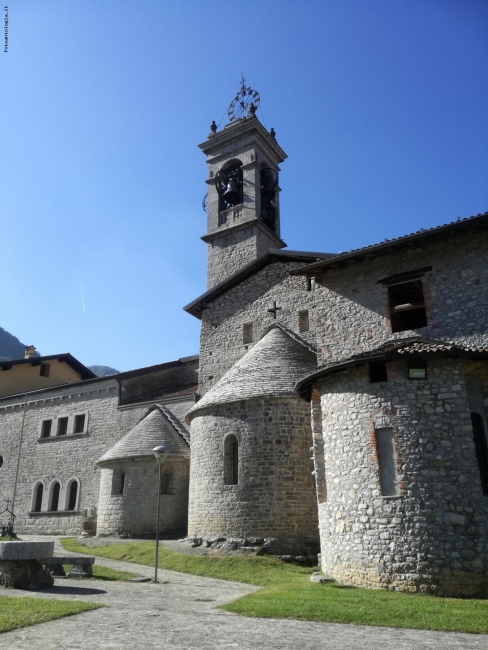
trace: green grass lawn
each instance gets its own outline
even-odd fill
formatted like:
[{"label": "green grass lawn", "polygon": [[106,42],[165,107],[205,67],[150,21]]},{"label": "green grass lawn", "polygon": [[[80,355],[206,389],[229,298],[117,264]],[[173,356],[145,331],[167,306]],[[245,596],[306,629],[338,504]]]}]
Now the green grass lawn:
[{"label": "green grass lawn", "polygon": [[[421,595],[400,594],[381,590],[369,590],[342,586],[336,583],[319,584],[310,582],[311,568],[284,563],[275,558],[263,556],[233,556],[227,557],[195,556],[159,549],[159,568],[247,583],[264,587],[260,591],[241,598],[223,607],[228,611],[248,616],[297,619],[315,621],[477,633],[488,633],[488,600],[470,599],[452,599]],[[88,549],[77,543],[75,539],[62,539],[63,547],[69,551],[83,552],[108,558],[154,566],[154,542],[129,543]]]},{"label": "green grass lawn", "polygon": [[0,596],[0,632],[5,632],[17,628],[35,624],[71,615],[101,607],[102,605],[96,603],[50,599]]}]

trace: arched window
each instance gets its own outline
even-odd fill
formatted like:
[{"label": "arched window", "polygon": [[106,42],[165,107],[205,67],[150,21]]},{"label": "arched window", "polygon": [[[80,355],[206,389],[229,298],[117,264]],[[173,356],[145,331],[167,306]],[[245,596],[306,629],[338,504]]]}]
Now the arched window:
[{"label": "arched window", "polygon": [[67,496],[67,506],[66,510],[71,511],[77,510],[76,509],[78,497],[78,481],[75,479],[70,482],[68,487]]},{"label": "arched window", "polygon": [[34,489],[33,499],[32,512],[41,512],[42,508],[43,495],[44,491],[44,487],[43,483],[38,483]]},{"label": "arched window", "polygon": [[56,481],[52,486],[51,489],[50,507],[49,508],[50,511],[58,511],[59,507],[60,485],[60,483]]},{"label": "arched window", "polygon": [[227,162],[216,175],[215,182],[219,198],[219,226],[227,223],[227,215],[221,214],[233,206],[239,205],[243,203],[243,182],[242,161],[234,159]]},{"label": "arched window", "polygon": [[224,446],[224,485],[237,485],[239,481],[239,445],[237,437],[234,435],[230,435],[225,439]]},{"label": "arched window", "polygon": [[472,411],[471,416],[475,449],[483,492],[484,495],[488,495],[488,445],[483,418],[479,413],[473,412]]}]

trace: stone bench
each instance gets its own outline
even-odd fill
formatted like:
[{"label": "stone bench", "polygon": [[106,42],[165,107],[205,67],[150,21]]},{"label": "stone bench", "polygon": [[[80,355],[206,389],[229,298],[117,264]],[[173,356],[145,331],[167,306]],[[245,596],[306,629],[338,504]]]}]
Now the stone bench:
[{"label": "stone bench", "polygon": [[58,556],[56,557],[44,558],[39,560],[42,565],[44,565],[52,576],[65,576],[66,574],[63,565],[72,565],[72,568],[68,572],[67,577],[92,577],[92,566],[95,561],[95,557],[91,556]]}]

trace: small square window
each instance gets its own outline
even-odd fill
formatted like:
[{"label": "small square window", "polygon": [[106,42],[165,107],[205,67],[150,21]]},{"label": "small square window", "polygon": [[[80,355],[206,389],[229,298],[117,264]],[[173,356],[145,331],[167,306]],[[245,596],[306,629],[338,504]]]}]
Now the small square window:
[{"label": "small square window", "polygon": [[42,422],[41,429],[41,438],[45,438],[50,437],[51,433],[52,425],[52,420],[45,420]]},{"label": "small square window", "polygon": [[243,344],[249,344],[253,342],[253,323],[247,323],[243,324]]},{"label": "small square window", "polygon": [[82,433],[84,432],[85,422],[85,414],[75,415],[74,426],[74,433]]},{"label": "small square window", "polygon": [[43,377],[49,377],[50,371],[50,365],[46,363],[41,363],[39,375]]},{"label": "small square window", "polygon": [[427,320],[423,288],[421,279],[394,285],[388,287],[391,324],[392,332],[397,332],[424,327],[427,325]]},{"label": "small square window", "polygon": [[383,361],[379,361],[375,362],[369,362],[369,368],[370,382],[373,383],[384,382],[388,381],[386,363]]},{"label": "small square window", "polygon": [[68,417],[60,417],[59,419],[58,417],[57,428],[57,435],[60,436],[64,436],[67,434],[68,426]]},{"label": "small square window", "polygon": [[422,360],[418,361],[409,363],[408,368],[408,378],[416,380],[421,379],[426,379],[427,366],[425,361]]},{"label": "small square window", "polygon": [[305,332],[309,331],[309,314],[308,310],[304,310],[299,312],[299,331],[301,332]]}]

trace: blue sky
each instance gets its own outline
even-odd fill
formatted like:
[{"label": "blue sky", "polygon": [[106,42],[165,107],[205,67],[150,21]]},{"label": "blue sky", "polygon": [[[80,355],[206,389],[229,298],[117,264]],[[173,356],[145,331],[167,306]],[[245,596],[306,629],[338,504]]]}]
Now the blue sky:
[{"label": "blue sky", "polygon": [[212,119],[224,126],[227,108],[239,88],[241,72],[261,97],[260,121],[276,130],[279,143],[288,154],[280,176],[282,235],[290,249],[339,252],[488,211],[488,4],[483,0],[311,0],[300,4],[291,0],[232,3],[220,1],[95,0],[13,0],[9,5],[9,52],[1,53],[0,224],[0,325],[46,355],[69,351],[87,365],[106,364],[123,371],[198,353],[199,322],[181,308],[206,290],[206,246],[200,239],[207,225],[200,203],[205,192],[206,164],[197,144],[206,139]]}]

